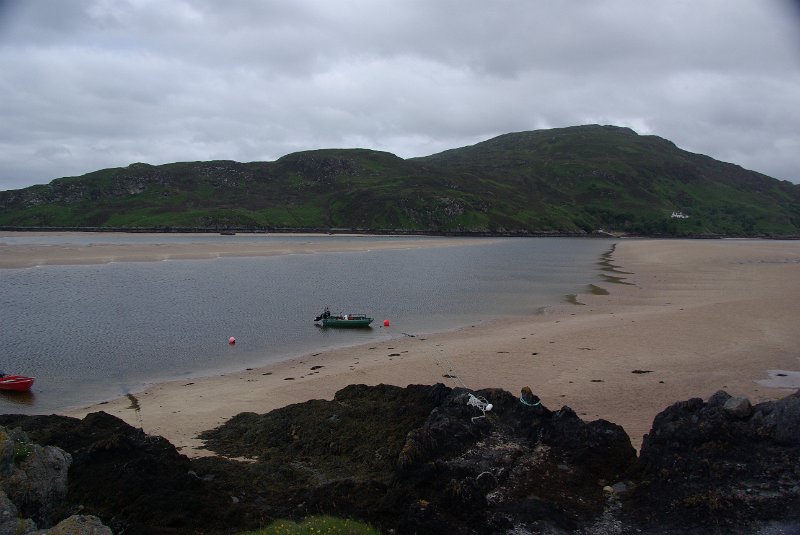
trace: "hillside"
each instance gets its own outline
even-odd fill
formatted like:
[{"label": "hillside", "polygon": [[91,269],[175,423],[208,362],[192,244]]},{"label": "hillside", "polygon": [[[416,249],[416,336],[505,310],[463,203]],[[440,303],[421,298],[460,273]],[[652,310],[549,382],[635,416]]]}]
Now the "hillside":
[{"label": "hillside", "polygon": [[[240,163],[231,161],[187,162],[156,166],[140,163],[55,180],[50,183],[0,193],[0,227],[78,227],[221,230],[338,229],[372,231],[483,233],[590,233],[598,230],[655,235],[698,235],[777,236],[800,235],[800,186],[680,149],[663,138],[639,135],[627,128],[591,125],[507,134],[477,144],[424,157],[405,160],[389,153],[362,149],[326,149],[289,154],[273,162]],[[681,212],[689,218],[673,218],[673,212]]]}]

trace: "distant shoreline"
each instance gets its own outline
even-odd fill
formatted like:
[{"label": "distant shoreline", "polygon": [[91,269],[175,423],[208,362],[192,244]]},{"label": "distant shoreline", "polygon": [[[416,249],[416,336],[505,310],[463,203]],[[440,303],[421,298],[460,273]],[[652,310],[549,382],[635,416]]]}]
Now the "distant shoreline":
[{"label": "distant shoreline", "polygon": [[139,234],[143,233],[164,234],[219,234],[224,235],[247,234],[302,234],[327,235],[412,236],[453,237],[502,237],[617,238],[672,239],[745,239],[784,240],[800,240],[800,235],[735,235],[715,234],[677,235],[648,235],[599,230],[591,232],[536,231],[450,231],[399,229],[375,229],[312,227],[258,228],[236,227],[218,227],[214,228],[200,227],[20,227],[0,226],[0,232],[26,232],[59,233],[69,232],[84,233],[120,233]]},{"label": "distant shoreline", "polygon": [[53,233],[72,232],[93,233],[143,233],[166,234],[308,234],[336,235],[415,236],[431,236],[498,237],[597,237],[601,238],[616,237],[614,234],[602,232],[586,233],[554,231],[509,231],[505,232],[483,231],[450,231],[395,229],[373,229],[310,227],[264,228],[225,227],[216,228],[194,227],[32,227],[14,227],[0,226],[0,232],[32,232]]}]

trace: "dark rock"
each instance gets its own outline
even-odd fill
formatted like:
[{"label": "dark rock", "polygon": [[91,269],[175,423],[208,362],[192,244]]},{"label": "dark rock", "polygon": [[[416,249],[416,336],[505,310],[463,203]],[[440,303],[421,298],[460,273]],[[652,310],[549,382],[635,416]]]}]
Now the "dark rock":
[{"label": "dark rock", "polygon": [[763,435],[768,435],[781,445],[788,445],[800,446],[800,391],[794,394],[770,404],[764,404],[756,406],[755,410],[760,410],[763,415],[763,420],[753,432]]},{"label": "dark rock", "polygon": [[0,535],[113,535],[110,529],[104,525],[99,518],[89,515],[74,515],[63,520],[51,529],[38,530],[36,523],[31,519],[18,517],[19,513],[16,507],[3,490],[0,490]]},{"label": "dark rock", "polygon": [[477,484],[484,493],[488,493],[490,491],[494,489],[498,486],[498,480],[496,476],[490,472],[481,472],[475,479]]},{"label": "dark rock", "polygon": [[721,406],[725,404],[732,396],[724,391],[720,390],[715,393],[709,398],[708,402],[708,406],[712,407]]},{"label": "dark rock", "polygon": [[[251,458],[249,463],[218,456],[188,460],[160,437],[151,437],[104,413],[95,413],[82,420],[58,417],[0,416],[0,425],[20,426],[37,442],[57,445],[72,455],[66,502],[58,511],[61,519],[76,513],[96,515],[116,532],[164,534],[226,534],[251,529],[274,518],[299,519],[311,514],[328,514],[368,521],[385,532],[473,534],[513,533],[590,534],[769,533],[800,524],[800,442],[800,395],[753,406],[749,414],[733,409],[729,394],[719,391],[706,402],[698,398],[677,402],[657,416],[637,458],[624,429],[605,420],[583,421],[568,406],[552,412],[529,390],[522,393],[527,403],[505,391],[492,388],[475,392],[438,385],[405,387],[352,385],[338,392],[332,401],[316,400],[289,406],[261,415],[246,412],[201,435],[207,446],[223,456]],[[13,505],[3,508],[0,500],[0,515],[17,515]],[[0,446],[0,458],[9,454]]]},{"label": "dark rock", "polygon": [[31,519],[41,526],[50,526],[56,509],[62,505],[67,492],[67,472],[72,460],[71,456],[60,448],[32,443],[26,434],[19,429],[10,430],[0,426],[0,487],[14,504],[20,516]]},{"label": "dark rock", "polygon": [[746,418],[750,416],[752,412],[752,406],[750,402],[747,398],[739,397],[732,397],[726,401],[723,407],[728,413],[738,418]]},{"label": "dark rock", "polygon": [[564,407],[554,414],[552,419],[555,425],[547,427],[543,432],[542,439],[544,443],[559,447],[570,464],[579,464],[592,470],[598,479],[615,479],[623,474],[635,459],[636,453],[627,435],[621,426],[603,420],[598,420],[587,423],[582,420],[568,407]]},{"label": "dark rock", "polygon": [[[241,414],[214,431],[203,433],[207,446],[226,454],[257,458],[257,462],[241,469],[253,475],[241,478],[260,481],[260,487],[250,490],[282,514],[301,514],[299,510],[284,505],[294,500],[303,504],[302,513],[323,512],[360,518],[400,532],[435,533],[493,533],[499,524],[513,525],[546,511],[545,518],[537,520],[539,526],[579,527],[603,511],[605,498],[598,477],[619,477],[635,464],[635,451],[621,428],[607,422],[583,423],[568,407],[555,414],[539,403],[527,406],[506,391],[490,389],[474,392],[442,385],[398,387],[354,385],[337,393],[333,401],[313,401],[276,410],[266,415]],[[469,404],[472,395],[494,405],[490,412]],[[335,428],[330,427],[335,413]]]},{"label": "dark rock", "polygon": [[132,534],[189,533],[224,533],[232,526],[253,527],[253,517],[246,506],[231,506],[229,495],[212,484],[189,474],[193,464],[163,438],[147,435],[113,416],[100,412],[87,415],[83,420],[57,416],[30,416],[8,415],[0,416],[0,425],[22,428],[33,442],[55,445],[72,455],[73,463],[69,470],[65,503],[53,513],[54,520],[66,518],[76,512],[95,515],[116,532]]},{"label": "dark rock", "polygon": [[623,482],[618,482],[611,486],[611,488],[615,494],[622,494],[626,493],[630,490],[627,484]]},{"label": "dark rock", "polygon": [[47,531],[47,535],[113,535],[112,531],[102,523],[100,519],[94,516],[88,515],[74,515],[60,522],[51,529]]},{"label": "dark rock", "polygon": [[33,532],[37,529],[36,524],[32,519],[27,519],[19,518],[19,514],[17,508],[2,489],[0,492],[0,535],[12,535],[27,534]]},{"label": "dark rock", "polygon": [[800,397],[796,394],[777,401],[758,404],[749,411],[730,410],[732,406],[747,405],[719,391],[707,403],[694,399],[674,404],[656,417],[651,431],[645,438],[640,452],[641,479],[628,504],[628,511],[647,525],[672,526],[676,529],[699,529],[703,526],[715,526],[715,531],[723,533],[755,532],[754,524],[772,521],[797,521],[800,517],[800,437]]}]

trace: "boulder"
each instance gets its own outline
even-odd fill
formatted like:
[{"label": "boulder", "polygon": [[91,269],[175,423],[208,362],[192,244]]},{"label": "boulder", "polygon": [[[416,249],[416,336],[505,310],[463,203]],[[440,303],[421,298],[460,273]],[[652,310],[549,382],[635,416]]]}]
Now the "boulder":
[{"label": "boulder", "polygon": [[0,535],[24,535],[32,532],[36,530],[36,523],[29,519],[22,519],[18,518],[18,510],[2,489],[0,489]]},{"label": "boulder", "polygon": [[800,390],[794,394],[772,403],[758,405],[754,408],[755,413],[752,419],[751,432],[756,435],[769,437],[777,443],[786,446],[800,446]]},{"label": "boulder", "polygon": [[[77,512],[97,516],[116,533],[149,535],[191,533],[227,533],[233,530],[244,531],[256,527],[256,517],[249,504],[232,504],[230,491],[219,489],[203,470],[195,467],[166,440],[156,436],[149,436],[108,413],[91,413],[81,420],[59,416],[34,416],[8,415],[0,416],[0,425],[19,427],[35,442],[52,444],[67,451],[73,460],[69,473],[66,497],[50,522],[39,525],[48,526]],[[22,516],[27,515],[18,502]]]},{"label": "boulder", "polygon": [[104,525],[100,519],[91,515],[73,515],[62,521],[52,528],[46,531],[46,535],[113,535],[111,529]]},{"label": "boulder", "polygon": [[724,404],[722,408],[730,414],[738,418],[746,418],[750,416],[752,412],[752,406],[748,398],[741,397],[730,397]]},{"label": "boulder", "polygon": [[723,406],[733,396],[722,390],[716,392],[709,398],[707,403],[709,407]]},{"label": "boulder", "polygon": [[10,431],[0,427],[0,486],[15,505],[23,517],[31,518],[40,525],[47,526],[52,525],[53,514],[63,504],[67,491],[67,473],[72,460],[71,455],[58,447],[50,446],[43,446],[31,442],[25,433],[18,429]]},{"label": "boulder", "polygon": [[706,403],[697,398],[677,403],[657,415],[651,430],[644,439],[640,454],[641,478],[627,505],[630,513],[646,524],[660,524],[681,529],[698,529],[702,526],[714,525],[719,532],[756,531],[753,525],[770,521],[795,522],[800,519],[800,398],[796,393],[780,400],[761,403],[751,407],[748,400],[717,392]]},{"label": "boulder", "polygon": [[113,535],[112,531],[102,523],[99,518],[89,515],[73,515],[60,522],[50,529],[38,529],[36,523],[31,519],[19,518],[17,508],[7,496],[4,491],[0,490],[0,535]]}]

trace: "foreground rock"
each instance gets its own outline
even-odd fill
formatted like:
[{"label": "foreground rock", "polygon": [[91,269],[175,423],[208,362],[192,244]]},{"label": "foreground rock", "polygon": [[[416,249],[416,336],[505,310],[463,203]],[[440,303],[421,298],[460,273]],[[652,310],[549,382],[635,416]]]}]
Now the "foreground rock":
[{"label": "foreground rock", "polygon": [[751,406],[749,401],[732,397],[721,391],[713,395],[706,404],[699,397],[674,404],[656,417],[651,432],[645,436],[640,455],[642,473],[638,489],[627,505],[641,523],[671,526],[678,532],[681,526],[702,526],[735,533],[740,528],[754,533],[758,525],[782,519],[789,528],[774,533],[800,533],[800,406],[800,392],[780,400]]},{"label": "foreground rock", "polygon": [[[753,533],[774,521],[778,533],[800,532],[800,506],[798,502],[800,401],[797,396],[748,408],[749,403],[718,392],[707,404],[698,399],[676,404],[659,415],[638,460],[623,429],[606,421],[582,422],[568,406],[554,412],[537,403],[524,402],[504,391],[487,390],[474,393],[495,405],[485,416],[469,403],[468,391],[437,386],[408,388],[351,386],[337,393],[335,400],[296,405],[265,415],[243,414],[204,436],[209,447],[226,455],[251,457],[257,462],[240,468],[244,476],[264,483],[255,491],[269,508],[288,516],[325,512],[364,519],[402,533],[709,533]],[[408,433],[387,426],[399,424],[401,416],[407,418]],[[745,461],[749,478],[742,481],[740,463]]]},{"label": "foreground rock", "polygon": [[568,406],[551,412],[528,390],[521,399],[501,390],[470,391],[437,385],[400,387],[352,385],[338,392],[333,401],[313,400],[263,414],[241,413],[219,428],[201,434],[209,448],[225,456],[188,460],[160,437],[151,437],[102,412],[80,420],[58,417],[1,416],[0,425],[22,428],[34,441],[63,448],[73,459],[62,504],[53,508],[53,521],[78,513],[95,515],[117,533],[234,533],[279,518],[297,518],[319,513],[361,519],[393,533],[578,533],[582,534],[755,533],[795,533],[800,527],[800,395],[753,406],[720,391],[707,402],[697,399],[677,403],[657,416],[638,459],[623,428],[606,421],[583,422]]},{"label": "foreground rock", "polygon": [[11,429],[19,427],[35,442],[56,446],[67,452],[72,459],[66,483],[66,495],[61,503],[53,503],[52,521],[61,520],[74,515],[96,515],[115,533],[135,534],[230,533],[231,526],[249,528],[258,524],[245,506],[233,507],[231,497],[212,483],[202,480],[193,470],[192,463],[163,438],[146,435],[117,418],[101,412],[88,415],[82,420],[58,416],[26,416],[10,415],[0,416],[0,425]]},{"label": "foreground rock", "polygon": [[23,431],[0,428],[0,487],[22,516],[32,519],[40,525],[48,526],[52,524],[52,518],[55,510],[63,504],[67,491],[67,471],[72,461],[71,456],[62,449],[52,446],[42,446],[31,442],[28,436]]},{"label": "foreground rock", "polygon": [[70,516],[50,529],[37,529],[50,526],[56,510],[63,505],[67,490],[67,471],[72,461],[70,454],[54,446],[41,446],[31,442],[28,436],[19,429],[9,430],[0,426],[0,535],[10,534],[17,535],[111,535],[111,531],[97,517],[81,515]]},{"label": "foreground rock", "polygon": [[361,385],[344,388],[332,401],[317,401],[291,406],[265,415],[241,414],[219,429],[202,434],[211,448],[227,455],[251,457],[258,462],[240,467],[245,474],[236,479],[263,482],[258,488],[245,489],[281,515],[298,516],[323,512],[360,518],[405,533],[501,532],[523,524],[550,526],[571,530],[590,523],[603,512],[606,501],[600,482],[618,480],[635,464],[635,452],[622,428],[606,421],[583,423],[569,407],[554,413],[545,408],[523,406],[516,397],[502,390],[482,390],[475,395],[491,400],[495,408],[485,416],[478,409],[467,404],[469,393],[462,389],[452,390],[441,385],[400,388],[382,385],[373,388]]}]

